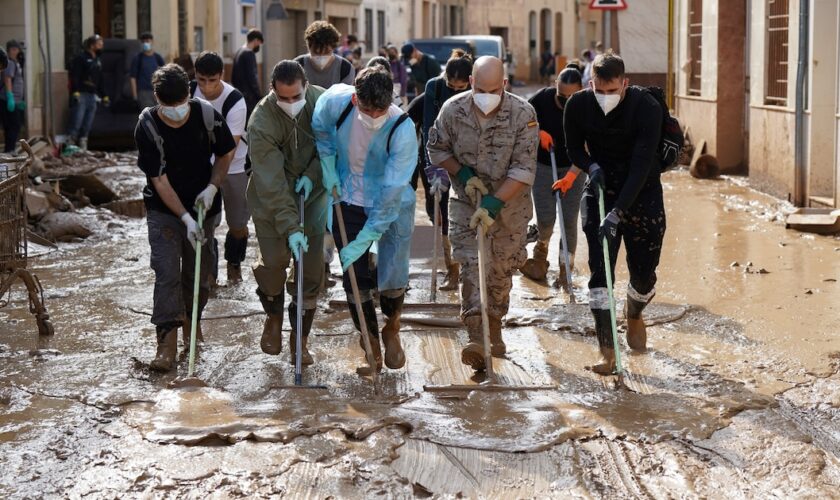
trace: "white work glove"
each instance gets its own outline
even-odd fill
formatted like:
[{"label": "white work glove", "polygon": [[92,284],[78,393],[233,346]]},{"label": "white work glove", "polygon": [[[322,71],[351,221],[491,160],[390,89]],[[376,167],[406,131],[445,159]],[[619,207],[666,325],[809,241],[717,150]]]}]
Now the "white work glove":
[{"label": "white work glove", "polygon": [[182,222],[186,225],[187,237],[193,248],[195,250],[204,243],[204,236],[203,232],[189,212],[185,212],[181,217]]},{"label": "white work glove", "polygon": [[218,190],[216,186],[211,183],[196,197],[194,207],[197,211],[200,202],[206,211],[210,210]]}]

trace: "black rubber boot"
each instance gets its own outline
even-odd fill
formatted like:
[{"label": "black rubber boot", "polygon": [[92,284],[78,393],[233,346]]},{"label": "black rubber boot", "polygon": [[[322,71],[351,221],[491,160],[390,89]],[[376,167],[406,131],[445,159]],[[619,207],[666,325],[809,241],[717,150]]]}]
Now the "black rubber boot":
[{"label": "black rubber boot", "polygon": [[[312,365],[314,361],[307,348],[308,342],[308,338],[314,319],[315,313],[315,309],[303,309],[302,334],[302,340],[301,344],[302,352],[302,365]],[[297,317],[297,305],[295,301],[291,301],[288,307],[288,313],[291,326],[291,331],[289,339],[290,351],[290,362],[293,366],[296,361],[296,347]]]},{"label": "black rubber boot", "polygon": [[382,340],[385,350],[384,360],[387,367],[393,369],[397,369],[402,368],[405,364],[405,354],[401,344],[399,334],[401,313],[403,306],[405,295],[403,294],[395,298],[390,298],[383,295],[380,298],[380,303],[383,314],[386,316],[386,322],[382,330]]},{"label": "black rubber boot", "polygon": [[601,375],[611,375],[615,372],[616,366],[614,346],[612,336],[612,332],[610,310],[598,309],[591,309],[595,322],[595,327],[602,358],[598,364],[588,367],[592,371]]},{"label": "black rubber boot", "polygon": [[[382,356],[379,335],[379,331],[374,302],[371,300],[362,303],[362,308],[372,350],[376,364],[377,371],[382,370]],[[351,317],[357,330],[361,333],[361,328],[356,310],[355,304],[348,303]],[[364,376],[371,375],[369,366],[357,367],[357,374]],[[363,338],[360,335],[359,342],[363,352],[365,351]]]},{"label": "black rubber boot", "polygon": [[260,343],[261,348],[264,353],[272,355],[278,355],[282,349],[282,329],[283,317],[284,291],[275,296],[267,296],[257,288],[257,294],[267,315]]}]

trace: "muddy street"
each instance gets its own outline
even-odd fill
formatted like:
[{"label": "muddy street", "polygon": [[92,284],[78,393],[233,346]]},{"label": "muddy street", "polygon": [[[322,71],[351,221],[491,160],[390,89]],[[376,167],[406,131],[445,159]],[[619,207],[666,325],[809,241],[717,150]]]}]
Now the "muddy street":
[{"label": "muddy street", "polygon": [[[511,312],[506,319],[507,356],[496,365],[500,382],[513,385],[554,385],[552,390],[516,392],[431,393],[423,386],[480,383],[459,359],[466,331],[442,326],[458,318],[457,292],[439,292],[438,305],[428,308],[432,227],[418,209],[410,284],[402,337],[408,361],[404,370],[384,370],[379,394],[354,371],[363,358],[339,285],[322,297],[309,346],[317,363],[304,370],[304,383],[327,385],[327,391],[294,389],[286,338],[281,356],[271,358],[259,350],[263,316],[250,270],[240,285],[219,288],[206,308],[196,373],[209,387],[178,391],[166,387],[178,374],[158,375],[147,368],[154,354],[154,328],[149,321],[153,276],[150,269],[145,221],[91,208],[79,212],[96,232],[83,243],[62,243],[57,251],[35,246],[29,266],[40,276],[56,334],[51,338],[39,338],[22,289],[15,286],[0,314],[0,496],[7,498],[71,497],[365,497],[607,497],[680,498],[836,497],[840,482],[840,239],[785,230],[783,219],[790,206],[742,186],[740,180],[698,181],[682,170],[664,175],[668,227],[655,300],[648,310],[649,353],[637,356],[625,348],[628,391],[584,369],[598,359],[596,343],[587,304],[586,265],[582,261],[575,276],[578,304],[570,304],[562,292],[515,275]],[[557,273],[558,246],[552,241],[550,282]],[[626,267],[620,265],[616,290],[627,288]],[[135,166],[112,167],[130,177]],[[256,242],[252,240],[247,263],[253,262]],[[180,361],[177,372],[186,374],[186,360]],[[583,237],[577,255],[586,255]]]}]

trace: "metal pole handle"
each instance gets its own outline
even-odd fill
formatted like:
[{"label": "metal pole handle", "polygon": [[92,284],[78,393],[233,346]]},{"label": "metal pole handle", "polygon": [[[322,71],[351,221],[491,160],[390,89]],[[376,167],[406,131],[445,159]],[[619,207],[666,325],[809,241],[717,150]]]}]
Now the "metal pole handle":
[{"label": "metal pole handle", "polygon": [[[304,268],[303,257],[304,253],[302,248],[298,248],[298,252],[296,265],[297,269],[296,286],[297,290],[296,313],[296,342],[295,365],[295,385],[302,386],[302,360],[303,316],[303,278]],[[300,206],[299,211],[299,222],[301,231],[304,231],[304,212],[305,198],[302,191],[299,197]]]},{"label": "metal pole handle", "polygon": [[[484,226],[479,222],[477,229],[478,249],[479,285],[480,299],[480,305],[482,324],[482,329],[484,349],[485,365],[488,380],[492,383],[496,383],[491,351],[488,306],[488,299],[486,277],[486,236]],[[480,199],[476,204],[477,210],[480,206]]]},{"label": "metal pole handle", "polygon": [[[196,246],[195,251],[194,283],[193,290],[191,319],[190,342],[188,368],[188,377],[192,377],[194,372],[197,336],[198,310],[199,295],[201,271],[201,256],[203,249],[203,243]],[[203,203],[198,203],[197,224],[200,231],[204,231],[203,225],[205,216]]]},{"label": "metal pole handle", "polygon": [[[562,241],[564,263],[566,274],[566,286],[572,302],[574,303],[575,299],[571,271],[568,243],[563,212],[561,196],[559,192],[555,192],[556,204]],[[559,173],[557,168],[555,152],[552,147],[550,151],[550,155],[552,166],[553,181],[556,182],[559,178]]]},{"label": "metal pole handle", "polygon": [[[611,330],[616,361],[616,373],[620,378],[622,375],[622,371],[620,347],[617,332],[617,326],[615,302],[613,290],[612,268],[610,259],[608,240],[605,236],[602,240],[602,246],[604,258],[605,270],[608,291],[611,325]],[[600,219],[603,221],[605,217],[605,206],[603,188],[597,186],[599,197],[599,211]]]},{"label": "metal pole handle", "polygon": [[433,250],[432,273],[431,282],[430,299],[432,303],[436,303],[437,282],[438,260],[438,254],[440,243],[440,235],[441,227],[440,216],[441,216],[439,207],[441,195],[437,188],[434,194],[434,212],[433,223],[434,227]]}]

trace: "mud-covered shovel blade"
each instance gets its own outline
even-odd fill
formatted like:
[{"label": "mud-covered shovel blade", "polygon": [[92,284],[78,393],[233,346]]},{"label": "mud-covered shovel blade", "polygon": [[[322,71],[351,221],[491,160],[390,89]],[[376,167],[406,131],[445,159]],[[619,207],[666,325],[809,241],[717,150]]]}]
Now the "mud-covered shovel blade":
[{"label": "mud-covered shovel blade", "polygon": [[171,389],[192,388],[200,388],[207,387],[207,384],[202,380],[197,377],[193,376],[188,376],[186,377],[181,377],[177,378],[169,383],[167,387]]}]

